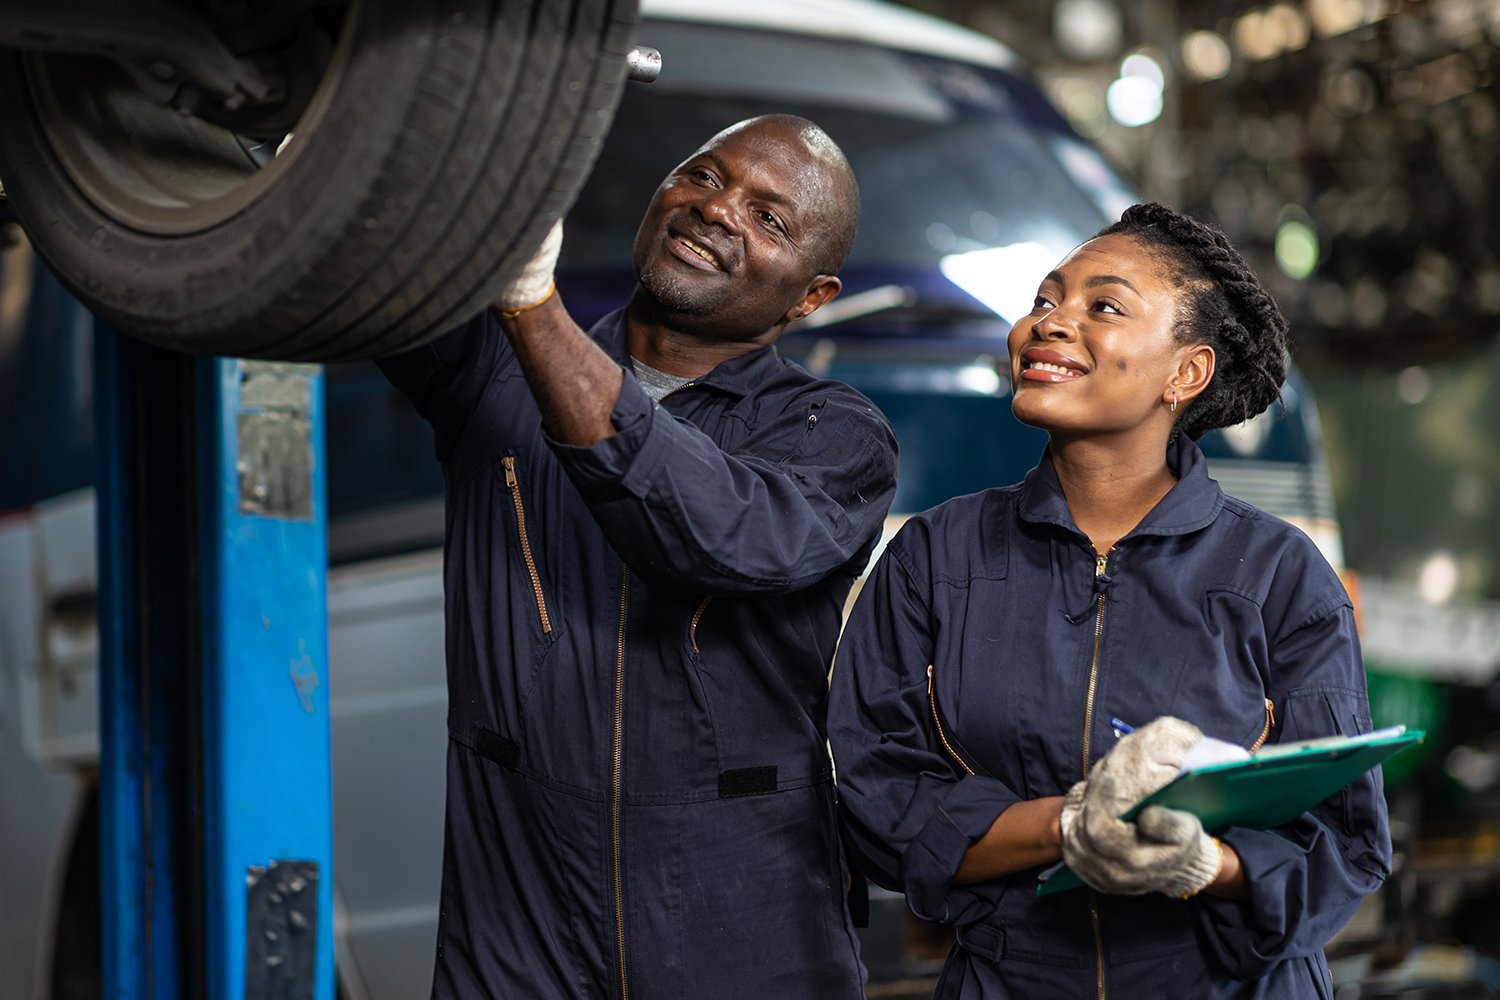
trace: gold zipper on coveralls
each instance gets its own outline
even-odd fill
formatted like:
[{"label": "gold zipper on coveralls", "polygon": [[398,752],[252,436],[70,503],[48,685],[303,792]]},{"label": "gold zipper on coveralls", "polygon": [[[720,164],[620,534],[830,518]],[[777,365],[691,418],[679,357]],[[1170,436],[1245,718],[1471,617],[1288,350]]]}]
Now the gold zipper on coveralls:
[{"label": "gold zipper on coveralls", "polygon": [[927,686],[930,709],[936,732],[943,747],[956,763],[969,775],[975,775],[974,770],[950,743],[944,730],[935,698],[934,685],[934,666],[929,664],[927,671],[928,682]]},{"label": "gold zipper on coveralls", "polygon": [[[1104,620],[1105,592],[1101,590],[1097,598],[1095,631],[1088,684],[1084,726],[1082,737],[1082,775],[1088,777],[1095,695],[1097,687],[1098,668]],[[1106,1000],[1104,954],[1100,926],[1097,894],[1093,888],[1089,888],[1089,906],[1096,953],[1096,1000]],[[1095,578],[1104,577],[1111,548],[1101,555],[1095,548]]]},{"label": "gold zipper on coveralls", "polygon": [[518,523],[518,529],[523,557],[533,588],[543,632],[550,633],[552,629],[540,581],[539,575],[529,542],[526,525],[525,511],[515,470],[515,459],[510,456],[504,456],[501,461],[505,474],[506,485],[512,496]]},{"label": "gold zipper on coveralls", "polygon": [[691,618],[690,627],[690,641],[695,654],[700,652],[696,639],[696,630],[703,615],[713,596],[705,596],[702,601]]},{"label": "gold zipper on coveralls", "polygon": [[620,1000],[628,1000],[628,981],[625,960],[622,860],[620,826],[623,772],[624,680],[626,626],[629,568],[622,564],[622,583],[618,629],[611,788],[611,840],[612,846],[615,918],[617,937],[617,958],[619,974]]},{"label": "gold zipper on coveralls", "polygon": [[1275,723],[1274,714],[1274,705],[1272,699],[1264,698],[1265,722],[1262,733],[1249,749],[1251,753],[1258,751],[1265,743]]},{"label": "gold zipper on coveralls", "polygon": [[[623,775],[624,702],[626,635],[629,572],[628,565],[622,564],[622,578],[618,628],[611,787],[611,837],[613,866],[614,900],[620,995],[620,1000],[628,1000],[629,994],[624,935],[623,869],[620,828]],[[693,630],[708,601],[706,597],[693,620]],[[680,391],[694,384],[690,382],[671,391]]]}]

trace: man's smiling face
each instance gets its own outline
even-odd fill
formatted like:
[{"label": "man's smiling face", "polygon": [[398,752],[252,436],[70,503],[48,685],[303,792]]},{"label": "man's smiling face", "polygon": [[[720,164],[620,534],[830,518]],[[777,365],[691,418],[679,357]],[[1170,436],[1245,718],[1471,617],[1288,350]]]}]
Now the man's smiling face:
[{"label": "man's smiling face", "polygon": [[832,215],[843,197],[836,174],[822,151],[811,146],[798,129],[780,123],[752,120],[721,133],[667,176],[655,194],[634,240],[633,265],[641,287],[672,324],[719,340],[753,339],[779,324],[806,293],[815,276]]}]

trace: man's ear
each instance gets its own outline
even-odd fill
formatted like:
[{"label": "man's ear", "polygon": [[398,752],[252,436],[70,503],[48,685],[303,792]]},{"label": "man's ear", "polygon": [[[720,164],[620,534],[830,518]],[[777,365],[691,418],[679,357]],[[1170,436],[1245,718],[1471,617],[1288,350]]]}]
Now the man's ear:
[{"label": "man's ear", "polygon": [[785,315],[784,319],[787,323],[803,319],[835,298],[840,292],[842,284],[838,277],[830,275],[818,275],[813,279],[804,295]]},{"label": "man's ear", "polygon": [[1212,379],[1215,370],[1216,356],[1213,348],[1206,344],[1198,344],[1188,349],[1180,361],[1164,395],[1164,401],[1169,405],[1175,400],[1180,404],[1186,404],[1204,391]]}]

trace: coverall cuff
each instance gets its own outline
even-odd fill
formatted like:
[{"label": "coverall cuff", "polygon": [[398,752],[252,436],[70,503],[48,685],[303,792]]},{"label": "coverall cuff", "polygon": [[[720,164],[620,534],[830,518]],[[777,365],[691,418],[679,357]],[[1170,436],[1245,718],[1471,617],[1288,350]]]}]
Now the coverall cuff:
[{"label": "coverall cuff", "polygon": [[1230,827],[1215,835],[1225,844],[1232,846],[1240,856],[1247,881],[1254,883],[1256,877],[1291,860],[1305,856],[1305,852],[1301,846],[1270,831],[1254,830],[1238,827]]},{"label": "coverall cuff", "polygon": [[[1299,842],[1269,830],[1262,831],[1231,827],[1219,835],[1223,843],[1233,847],[1240,857],[1253,910],[1262,911],[1281,905],[1289,890],[1295,895],[1326,895],[1333,886],[1326,884],[1309,885],[1305,894],[1295,887],[1317,878],[1312,867],[1321,851],[1317,850],[1314,842]],[[1356,897],[1375,891],[1390,872],[1389,865],[1379,865],[1380,870],[1373,871],[1348,861],[1338,866],[1339,881],[1347,883],[1350,894]],[[1331,838],[1335,836],[1325,828],[1315,828],[1314,838]]]},{"label": "coverall cuff", "polygon": [[659,408],[641,386],[631,371],[622,369],[624,376],[619,395],[611,414],[611,421],[617,433],[589,447],[573,446],[546,435],[547,443],[584,497],[614,493],[621,487],[638,498],[646,497],[656,472],[667,454],[670,428],[671,419],[657,420]]},{"label": "coverall cuff", "polygon": [[[1318,869],[1313,862],[1318,852],[1313,843],[1301,843],[1276,833],[1231,827],[1219,836],[1240,855],[1249,893],[1242,902],[1200,894],[1193,898],[1200,911],[1200,926],[1206,933],[1206,944],[1233,978],[1250,979],[1264,974],[1278,960],[1319,950],[1351,916],[1361,896],[1379,887],[1381,877],[1366,872],[1366,878],[1350,880],[1349,866],[1337,865],[1334,870]],[[1329,836],[1325,830],[1315,836]]]},{"label": "coverall cuff", "polygon": [[1306,854],[1301,846],[1269,831],[1258,831],[1237,827],[1231,827],[1216,834],[1223,844],[1234,849],[1239,856],[1248,893],[1246,901],[1235,901],[1199,894],[1200,900],[1212,907],[1235,910],[1234,919],[1241,919],[1247,914],[1263,915],[1270,910],[1279,910],[1284,904],[1282,899],[1288,876],[1295,877],[1306,870]]},{"label": "coverall cuff", "polygon": [[944,921],[949,919],[951,881],[969,848],[986,834],[1001,813],[1022,799],[1001,782],[989,777],[967,775],[957,783],[903,854],[902,881],[912,911],[924,919]]}]

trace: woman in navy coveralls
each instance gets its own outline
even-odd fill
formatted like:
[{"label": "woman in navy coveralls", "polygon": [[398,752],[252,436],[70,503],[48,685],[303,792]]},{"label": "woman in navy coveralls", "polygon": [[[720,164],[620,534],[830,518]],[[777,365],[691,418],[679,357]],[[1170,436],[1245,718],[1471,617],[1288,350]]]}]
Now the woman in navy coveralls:
[{"label": "woman in navy coveralls", "polygon": [[[1262,413],[1277,398],[1286,373],[1286,322],[1224,235],[1159,205],[1143,205],[1068,256],[1042,283],[1031,314],[1014,325],[1009,338],[1014,413],[1050,433],[1043,459],[1021,484],[962,497],[909,520],[878,562],[846,626],[833,675],[830,727],[848,841],[874,881],[904,892],[916,915],[955,926],[958,937],[937,992],[939,998],[1176,997],[1332,998],[1323,946],[1390,872],[1389,834],[1378,768],[1284,828],[1204,832],[1188,814],[1158,809],[1151,824],[1107,819],[1126,846],[1093,838],[1079,816],[1120,788],[1138,797],[1169,780],[1187,743],[1160,735],[1165,723],[1150,727],[1146,757],[1131,757],[1107,721],[1178,718],[1211,736],[1245,745],[1370,731],[1367,694],[1351,605],[1334,571],[1301,531],[1219,491],[1194,439]],[[1066,857],[1091,887],[1037,897],[1037,872]]]}]

